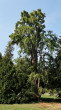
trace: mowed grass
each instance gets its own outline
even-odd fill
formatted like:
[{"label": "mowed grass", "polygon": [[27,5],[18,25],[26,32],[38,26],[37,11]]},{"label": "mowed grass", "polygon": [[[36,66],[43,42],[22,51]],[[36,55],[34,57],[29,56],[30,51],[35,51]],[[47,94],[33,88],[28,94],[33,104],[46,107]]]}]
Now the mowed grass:
[{"label": "mowed grass", "polygon": [[5,104],[7,105],[1,104],[0,106],[0,110],[61,110],[61,103],[49,103],[39,102],[41,103],[28,104],[15,104],[11,105]]},{"label": "mowed grass", "polygon": [[48,94],[43,94],[42,93],[41,98],[48,98],[52,99],[50,98],[54,99],[58,99],[59,98],[55,95],[51,95],[51,96]]},{"label": "mowed grass", "polygon": [[0,110],[40,110],[40,108],[41,107],[37,106],[37,104],[19,104],[7,105],[1,104],[0,106]]}]

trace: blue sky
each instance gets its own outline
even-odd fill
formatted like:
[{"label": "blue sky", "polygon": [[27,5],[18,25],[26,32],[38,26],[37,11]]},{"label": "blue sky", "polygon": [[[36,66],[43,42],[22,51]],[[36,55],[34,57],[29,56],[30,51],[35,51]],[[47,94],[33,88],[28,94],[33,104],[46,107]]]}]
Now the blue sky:
[{"label": "blue sky", "polygon": [[[0,51],[2,54],[3,56],[4,54],[4,52],[8,42],[10,39],[9,40],[9,35],[14,32],[15,24],[20,18],[20,15],[23,10],[25,10],[29,12],[33,11],[34,10],[38,10],[36,9],[41,8],[42,12],[46,14],[45,22],[46,30],[53,30],[53,32],[57,34],[59,37],[61,34],[61,0],[0,0]],[[14,58],[18,57],[17,56],[17,53],[18,47],[16,47],[14,53]]]}]

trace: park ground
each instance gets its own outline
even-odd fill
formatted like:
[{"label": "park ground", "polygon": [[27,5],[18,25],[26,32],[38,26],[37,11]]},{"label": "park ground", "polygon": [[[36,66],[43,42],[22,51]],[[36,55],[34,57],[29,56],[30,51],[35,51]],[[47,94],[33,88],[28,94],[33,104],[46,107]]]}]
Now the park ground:
[{"label": "park ground", "polygon": [[41,102],[40,103],[28,104],[16,104],[10,105],[4,104],[6,105],[2,104],[0,106],[0,110],[61,110],[61,103],[53,103],[49,102],[51,103]]}]

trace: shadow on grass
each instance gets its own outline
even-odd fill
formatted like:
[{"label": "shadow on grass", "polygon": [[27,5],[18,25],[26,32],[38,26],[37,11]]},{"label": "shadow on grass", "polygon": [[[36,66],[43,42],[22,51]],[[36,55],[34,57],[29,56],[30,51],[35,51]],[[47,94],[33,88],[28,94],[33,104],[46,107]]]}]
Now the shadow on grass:
[{"label": "shadow on grass", "polygon": [[42,98],[41,97],[40,102],[58,102],[56,103],[61,102],[61,98],[57,99],[51,98]]},{"label": "shadow on grass", "polygon": [[29,104],[40,103],[41,101],[41,103],[45,102],[46,103],[51,103],[51,102],[55,103],[53,102],[57,103],[61,103],[61,98],[53,99],[55,98],[43,98],[42,96],[42,98],[30,101],[29,101],[24,104]]}]

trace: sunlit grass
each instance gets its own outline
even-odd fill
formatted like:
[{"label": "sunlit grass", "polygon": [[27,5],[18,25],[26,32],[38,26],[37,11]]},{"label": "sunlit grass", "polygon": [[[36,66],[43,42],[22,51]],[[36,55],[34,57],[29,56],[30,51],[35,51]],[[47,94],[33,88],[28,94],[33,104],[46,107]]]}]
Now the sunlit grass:
[{"label": "sunlit grass", "polygon": [[49,95],[43,94],[40,96],[43,98],[49,98],[58,99],[56,95],[51,95],[47,94]]},{"label": "sunlit grass", "polygon": [[38,105],[32,104],[19,104],[7,105],[1,104],[0,106],[0,110],[40,110],[40,107],[36,106]]},{"label": "sunlit grass", "polygon": [[11,105],[9,104],[10,105],[6,104],[0,104],[0,110],[61,110],[61,103],[47,103],[39,102],[41,103],[28,104],[15,104]]}]

